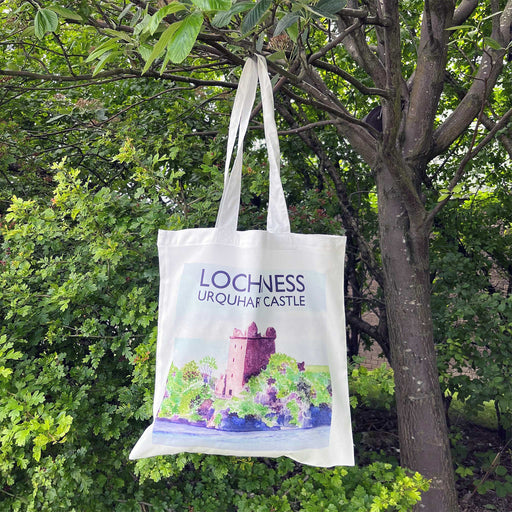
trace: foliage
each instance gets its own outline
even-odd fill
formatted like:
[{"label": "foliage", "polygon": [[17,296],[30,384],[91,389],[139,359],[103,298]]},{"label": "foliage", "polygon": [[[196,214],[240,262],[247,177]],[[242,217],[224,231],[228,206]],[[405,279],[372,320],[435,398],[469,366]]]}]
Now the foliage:
[{"label": "foliage", "polygon": [[[173,479],[173,484],[170,490],[170,500],[177,507],[190,507],[206,511],[259,511],[274,510],[283,512],[304,510],[313,511],[335,510],[345,512],[404,512],[410,510],[412,505],[417,502],[421,491],[427,490],[428,483],[417,474],[411,476],[401,468],[393,468],[390,464],[375,463],[363,468],[318,469],[299,466],[288,459],[277,459],[274,463],[266,459],[229,459],[196,455],[191,457],[189,471],[180,473],[178,478]],[[162,461],[147,460],[139,463],[138,467],[157,480],[162,476],[157,468],[162,466]],[[156,468],[152,474],[150,467]],[[200,481],[195,480],[200,474]]]},{"label": "foliage", "polygon": [[127,452],[129,445],[124,434],[127,428],[140,430],[150,413],[148,378],[152,375],[156,317],[157,268],[153,237],[157,226],[165,226],[168,216],[161,204],[136,201],[106,188],[91,190],[78,177],[78,173],[61,165],[55,177],[57,184],[52,201],[14,199],[2,226],[4,258],[0,275],[2,317],[2,371],[1,468],[4,495],[9,496],[10,510],[51,510],[58,506],[70,509],[77,506],[77,488],[89,500],[106,509],[114,505],[130,484],[130,471],[125,460],[117,455]]},{"label": "foliage", "polygon": [[[211,357],[201,360],[198,365],[195,361],[188,361],[181,370],[172,363],[168,376],[165,396],[162,402],[158,417],[170,419],[174,421],[184,419],[192,423],[199,422],[204,426],[229,430],[231,417],[236,417],[238,426],[242,424],[241,420],[262,422],[266,428],[287,428],[316,426],[318,422],[315,417],[316,409],[320,407],[329,412],[328,417],[330,422],[331,386],[328,371],[310,368],[300,370],[296,360],[284,354],[277,353],[270,356],[267,366],[257,375],[250,378],[239,396],[225,398],[216,396],[215,389],[219,378],[211,377],[213,367],[217,367],[216,361]],[[199,370],[199,366],[207,368],[205,372]]]},{"label": "foliage", "polygon": [[434,284],[433,305],[439,346],[440,362],[446,389],[475,410],[482,407],[486,401],[494,400],[501,429],[512,428],[512,397],[509,384],[512,373],[510,343],[512,316],[512,304],[509,292],[510,288],[509,257],[512,240],[508,227],[512,219],[510,198],[494,193],[480,192],[465,199],[459,213],[443,215],[440,220],[443,225],[443,232],[436,237],[433,244],[433,263],[436,269]]},{"label": "foliage", "polygon": [[[483,495],[493,492],[499,499],[512,495],[512,477],[508,460],[511,454],[509,446],[510,441],[496,451],[487,449],[492,445],[487,441],[479,445],[480,449],[468,449],[463,442],[463,433],[457,428],[452,428],[451,437],[455,461],[457,466],[455,471],[460,481],[464,482],[472,490],[464,499],[469,502],[476,493]],[[493,504],[490,509],[495,510],[496,508]]]},{"label": "foliage", "polygon": [[376,408],[383,408],[390,410],[394,405],[394,389],[393,370],[384,363],[378,368],[370,370],[361,365],[352,369],[349,378],[349,384],[351,391],[352,406],[355,407],[359,404],[365,407]]},{"label": "foliage", "polygon": [[[500,465],[500,454],[496,454],[492,451],[477,454],[482,466],[482,470],[486,472],[482,479],[474,481],[476,491],[480,494],[485,494],[490,491],[494,491],[498,497],[502,498],[508,495],[512,495],[512,476],[509,472],[506,466]],[[492,476],[495,478],[490,478]]]}]

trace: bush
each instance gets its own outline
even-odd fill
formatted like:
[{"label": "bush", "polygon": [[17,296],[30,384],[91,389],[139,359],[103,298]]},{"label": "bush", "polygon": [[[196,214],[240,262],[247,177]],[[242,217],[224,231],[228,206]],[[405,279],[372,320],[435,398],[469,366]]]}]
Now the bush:
[{"label": "bush", "polygon": [[[349,386],[352,397],[352,406],[354,407],[358,404],[371,408],[390,410],[394,405],[395,398],[393,370],[384,363],[380,367],[373,370],[370,370],[363,366],[354,367],[349,374]],[[361,363],[362,359],[358,357],[356,363]]]}]

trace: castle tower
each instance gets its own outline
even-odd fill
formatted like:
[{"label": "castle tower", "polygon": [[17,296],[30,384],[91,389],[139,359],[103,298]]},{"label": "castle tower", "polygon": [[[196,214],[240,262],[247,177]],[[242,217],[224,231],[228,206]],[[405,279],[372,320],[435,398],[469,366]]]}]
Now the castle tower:
[{"label": "castle tower", "polygon": [[228,358],[228,363],[225,375],[223,379],[222,386],[216,389],[217,392],[227,397],[239,395],[242,391],[244,386],[248,381],[250,377],[258,375],[267,365],[271,355],[275,353],[275,345],[276,333],[275,329],[271,327],[266,330],[265,337],[259,333],[255,322],[252,322],[246,333],[235,328],[230,339]]}]

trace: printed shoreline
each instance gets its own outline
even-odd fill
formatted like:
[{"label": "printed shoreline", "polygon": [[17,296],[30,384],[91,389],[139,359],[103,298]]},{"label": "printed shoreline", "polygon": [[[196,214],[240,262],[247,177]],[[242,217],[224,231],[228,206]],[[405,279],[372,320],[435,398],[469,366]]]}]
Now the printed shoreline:
[{"label": "printed shoreline", "polygon": [[161,418],[153,424],[152,439],[153,444],[157,444],[174,447],[181,447],[198,449],[219,448],[237,450],[243,449],[247,451],[267,451],[284,452],[310,449],[329,446],[330,434],[330,426],[325,426],[306,428],[285,428],[277,430],[237,432],[225,431],[176,423]]}]

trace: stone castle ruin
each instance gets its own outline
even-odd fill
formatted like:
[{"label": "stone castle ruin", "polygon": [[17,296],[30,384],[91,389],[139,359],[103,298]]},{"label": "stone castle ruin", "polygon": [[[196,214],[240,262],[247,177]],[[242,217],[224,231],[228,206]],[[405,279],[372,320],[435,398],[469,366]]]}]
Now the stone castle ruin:
[{"label": "stone castle ruin", "polygon": [[258,331],[256,323],[252,322],[245,333],[240,330],[235,328],[230,339],[227,369],[225,373],[221,375],[216,384],[215,393],[218,397],[227,398],[234,396],[239,396],[245,385],[251,377],[256,376],[266,367],[272,354],[275,354],[275,347],[276,331],[272,326],[267,329],[264,337]]}]

